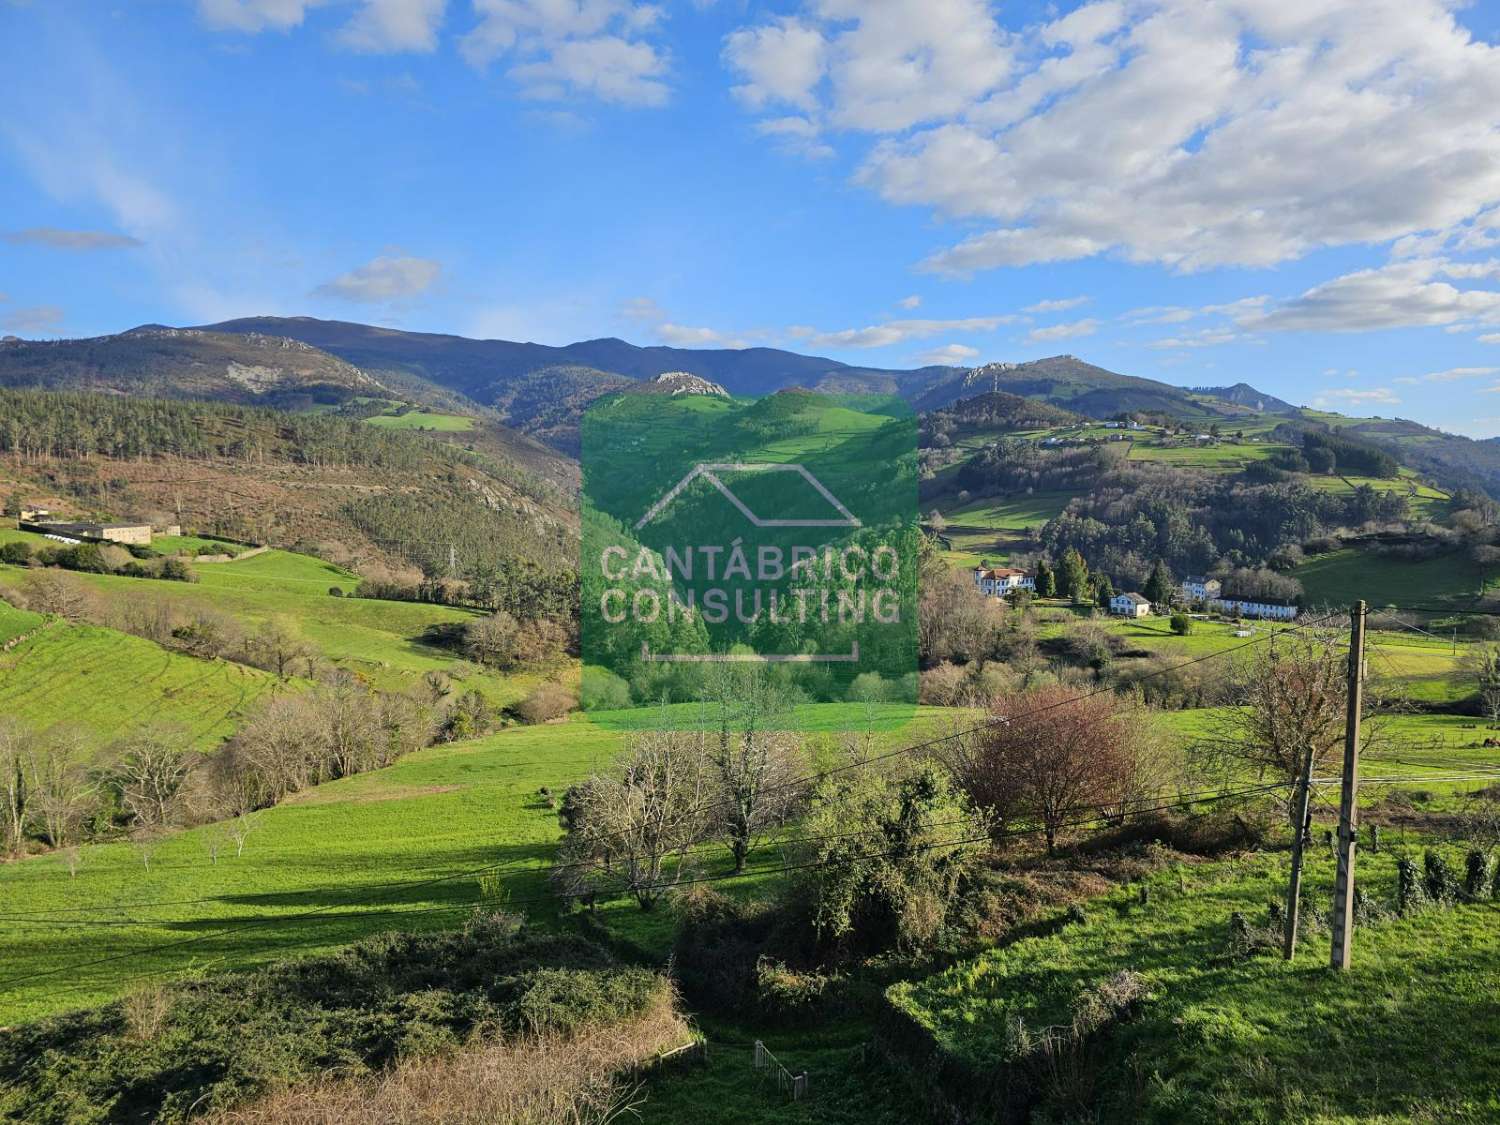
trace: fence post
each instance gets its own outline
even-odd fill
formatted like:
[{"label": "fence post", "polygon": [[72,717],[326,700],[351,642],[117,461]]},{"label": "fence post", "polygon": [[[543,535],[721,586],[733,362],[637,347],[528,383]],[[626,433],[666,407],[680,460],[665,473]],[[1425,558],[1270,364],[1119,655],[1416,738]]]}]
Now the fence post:
[{"label": "fence post", "polygon": [[757,1069],[764,1069],[766,1062],[765,1058],[766,1050],[762,1041],[756,1040],[754,1044],[754,1067]]}]

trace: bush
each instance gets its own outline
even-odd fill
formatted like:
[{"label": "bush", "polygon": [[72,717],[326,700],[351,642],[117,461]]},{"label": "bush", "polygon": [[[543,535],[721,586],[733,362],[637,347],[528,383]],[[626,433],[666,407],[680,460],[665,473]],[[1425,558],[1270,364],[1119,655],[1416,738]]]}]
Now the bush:
[{"label": "bush", "polygon": [[32,555],[32,548],[29,543],[22,541],[0,543],[0,563],[22,566],[26,565],[30,562]]},{"label": "bush", "polygon": [[581,703],[586,711],[628,709],[633,701],[629,684],[621,677],[603,668],[591,666],[584,670],[582,678]]},{"label": "bush", "polygon": [[513,711],[525,724],[536,724],[562,718],[577,707],[577,699],[565,688],[558,684],[546,683],[537,687],[524,699],[513,707]]},{"label": "bush", "polygon": [[1170,628],[1173,633],[1180,636],[1185,636],[1191,634],[1193,627],[1193,621],[1186,613],[1174,613],[1170,620]]},{"label": "bush", "polygon": [[314,1078],[333,1068],[355,1077],[401,1059],[451,1047],[484,1027],[518,1035],[609,1026],[645,1013],[661,1000],[668,985],[646,969],[619,967],[605,951],[578,937],[536,934],[503,917],[485,915],[463,930],[431,934],[388,933],[327,954],[278,962],[256,970],[205,977],[135,993],[129,1000],[23,1025],[0,1037],[0,1071],[7,1079],[4,1110],[22,1120],[75,1122],[140,1121],[176,1122],[230,1108],[269,1090]]},{"label": "bush", "polygon": [[331,586],[328,591],[329,596],[341,598],[344,597],[344,592],[340,586]]}]

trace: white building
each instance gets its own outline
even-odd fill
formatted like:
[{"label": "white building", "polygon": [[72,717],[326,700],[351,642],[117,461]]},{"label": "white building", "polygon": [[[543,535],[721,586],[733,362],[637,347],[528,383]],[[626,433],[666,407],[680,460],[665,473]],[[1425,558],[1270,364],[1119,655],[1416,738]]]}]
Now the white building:
[{"label": "white building", "polygon": [[1229,598],[1215,598],[1209,601],[1209,609],[1226,615],[1282,621],[1295,620],[1299,613],[1299,608],[1294,604],[1279,602]]},{"label": "white building", "polygon": [[1192,605],[1220,597],[1222,587],[1219,580],[1201,576],[1189,576],[1182,581],[1179,587],[1183,600]]},{"label": "white building", "polygon": [[1003,597],[1019,589],[1035,592],[1035,577],[1021,570],[1010,568],[991,568],[979,566],[973,569],[973,578],[980,591],[988,596]]},{"label": "white building", "polygon": [[1152,611],[1152,603],[1140,593],[1127,592],[1118,594],[1111,598],[1109,605],[1110,612],[1115,615],[1136,618],[1141,618],[1149,615]]}]

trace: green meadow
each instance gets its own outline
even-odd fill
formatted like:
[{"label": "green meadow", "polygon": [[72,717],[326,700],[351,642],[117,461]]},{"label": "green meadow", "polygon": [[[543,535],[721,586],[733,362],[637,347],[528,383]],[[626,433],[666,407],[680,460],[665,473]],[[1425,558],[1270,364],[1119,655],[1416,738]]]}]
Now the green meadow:
[{"label": "green meadow", "polygon": [[1309,604],[1347,604],[1351,598],[1363,598],[1373,607],[1437,606],[1461,609],[1472,603],[1484,589],[1500,578],[1500,570],[1481,568],[1465,554],[1457,553],[1420,561],[1410,561],[1351,548],[1308,558],[1290,574],[1302,583]]},{"label": "green meadow", "polygon": [[[439,671],[450,674],[463,691],[473,687],[498,707],[522,698],[538,680],[535,676],[499,676],[462,661],[455,652],[421,642],[421,634],[430,624],[467,622],[478,615],[476,611],[436,605],[334,596],[329,591],[351,592],[359,581],[352,573],[310,556],[274,550],[230,562],[193,564],[198,582],[185,583],[88,574],[77,576],[111,600],[158,599],[188,608],[202,606],[229,614],[251,629],[274,617],[292,622],[326,659],[363,675],[377,686],[399,690],[417,686],[425,673]],[[0,587],[23,587],[25,572],[21,568],[0,566]]]},{"label": "green meadow", "polygon": [[[209,751],[234,732],[247,710],[257,699],[281,686],[272,674],[223,660],[205,660],[170,651],[150,641],[105,628],[56,621],[0,656],[0,715],[12,716],[40,728],[63,722],[89,730],[99,743],[145,727],[160,726],[182,731],[191,747]],[[0,602],[0,641],[40,620],[36,615],[19,613]]]},{"label": "green meadow", "polygon": [[423,430],[441,432],[463,432],[473,429],[474,419],[468,416],[430,412],[424,410],[397,414],[382,414],[365,419],[370,424],[384,429]]},{"label": "green meadow", "polygon": [[[545,919],[555,912],[545,871],[560,834],[556,814],[537,794],[542,785],[556,793],[612,760],[626,736],[577,717],[566,723],[514,728],[486,738],[418,751],[391,767],[317,787],[260,814],[240,856],[220,825],[177,832],[144,852],[129,841],[83,847],[76,875],[57,854],[0,866],[0,1024],[118,997],[144,979],[250,965],[279,957],[340,945],[375,932],[454,927],[481,901],[480,875],[496,875],[503,905]],[[829,731],[858,727],[871,715],[845,705],[811,705],[804,725]],[[874,715],[872,744],[886,749],[929,730],[940,715],[930,713],[908,728]],[[832,740],[812,740],[822,758],[839,753]],[[712,848],[706,862],[722,866],[724,854]]]},{"label": "green meadow", "polygon": [[[924,980],[892,987],[891,1002],[975,1074],[986,1075],[1015,1054],[1017,1020],[1034,1031],[1067,1023],[1076,997],[1122,972],[1138,973],[1145,990],[1137,1015],[1114,1029],[1098,1052],[1097,1108],[1102,1120],[1271,1122],[1318,1121],[1493,1120],[1500,1109],[1500,1058],[1491,1047],[1500,1029],[1500,1011],[1491,1000],[1500,986],[1500,903],[1488,901],[1368,922],[1356,928],[1352,971],[1329,973],[1327,930],[1308,932],[1290,965],[1274,953],[1236,954],[1229,943],[1229,916],[1237,911],[1254,927],[1266,926],[1269,905],[1284,894],[1288,857],[1279,853],[1173,866],[1139,883],[1089,903],[1083,915],[1057,932],[990,951]],[[1358,878],[1372,901],[1388,907],[1394,902],[1396,847],[1360,852]],[[1334,863],[1326,848],[1309,855],[1306,888],[1309,911],[1330,901]],[[1446,858],[1462,872],[1462,850],[1449,846]]]}]

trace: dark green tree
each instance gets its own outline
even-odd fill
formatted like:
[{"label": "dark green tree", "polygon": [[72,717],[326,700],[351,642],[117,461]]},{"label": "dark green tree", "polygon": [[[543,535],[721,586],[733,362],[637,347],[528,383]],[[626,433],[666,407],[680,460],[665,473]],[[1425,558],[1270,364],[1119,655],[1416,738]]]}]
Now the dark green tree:
[{"label": "dark green tree", "polygon": [[1172,600],[1174,584],[1172,575],[1163,560],[1158,559],[1144,588],[1143,595],[1156,606],[1168,605]]},{"label": "dark green tree", "polygon": [[1110,601],[1116,594],[1111,580],[1107,574],[1098,574],[1095,581],[1095,592],[1097,604],[1102,607],[1108,607]]},{"label": "dark green tree", "polygon": [[1090,590],[1089,572],[1085,560],[1076,548],[1070,547],[1064,552],[1056,578],[1057,588],[1060,596],[1069,597],[1076,601],[1083,601],[1089,596]]},{"label": "dark green tree", "polygon": [[1057,582],[1053,570],[1045,560],[1040,560],[1037,565],[1036,582],[1036,592],[1039,597],[1048,598],[1057,596]]}]

